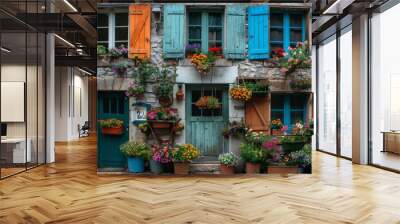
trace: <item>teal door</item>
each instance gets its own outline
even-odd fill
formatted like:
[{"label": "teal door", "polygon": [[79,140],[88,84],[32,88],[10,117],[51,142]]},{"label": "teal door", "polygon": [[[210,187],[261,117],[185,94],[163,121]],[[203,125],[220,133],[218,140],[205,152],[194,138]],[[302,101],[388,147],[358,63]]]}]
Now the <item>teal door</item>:
[{"label": "teal door", "polygon": [[99,124],[97,125],[98,147],[98,168],[121,168],[125,167],[126,162],[125,158],[120,151],[120,145],[128,141],[129,139],[129,99],[125,96],[124,92],[110,91],[98,91],[98,119],[100,120],[104,119],[115,118],[123,121],[125,130],[123,134],[119,136],[108,135],[104,135]]},{"label": "teal door", "polygon": [[[209,156],[214,157],[225,151],[226,151],[227,145],[224,141],[222,133],[225,126],[228,120],[229,115],[228,112],[228,86],[222,85],[186,85],[186,141],[194,145],[200,149],[203,156]],[[203,96],[216,96],[222,104],[220,109],[199,109],[195,104],[198,99]]]}]

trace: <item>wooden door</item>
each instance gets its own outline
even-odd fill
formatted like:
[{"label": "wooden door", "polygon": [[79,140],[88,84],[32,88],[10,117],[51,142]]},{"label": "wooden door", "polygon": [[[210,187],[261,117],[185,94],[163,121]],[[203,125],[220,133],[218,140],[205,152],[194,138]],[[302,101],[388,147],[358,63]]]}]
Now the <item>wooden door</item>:
[{"label": "wooden door", "polygon": [[253,96],[252,99],[247,102],[246,101],[245,112],[245,122],[248,127],[254,131],[267,133],[269,132],[270,116],[270,105],[269,103],[270,101],[268,96]]},{"label": "wooden door", "polygon": [[98,147],[98,168],[121,168],[125,167],[126,160],[124,156],[120,151],[120,145],[128,141],[129,139],[129,100],[122,91],[98,91],[98,119],[100,120],[114,118],[124,121],[124,132],[121,136],[105,135],[103,134],[100,125],[97,125]]},{"label": "wooden door", "polygon": [[[186,103],[186,141],[194,145],[200,149],[203,156],[217,156],[221,153],[224,152],[227,147],[227,143],[224,144],[224,141],[222,133],[224,128],[228,121],[229,114],[228,103],[228,86],[220,85],[204,86],[194,85],[186,86],[186,94],[187,98]],[[199,109],[195,104],[198,99],[203,96],[216,96],[222,104],[220,109]]]}]

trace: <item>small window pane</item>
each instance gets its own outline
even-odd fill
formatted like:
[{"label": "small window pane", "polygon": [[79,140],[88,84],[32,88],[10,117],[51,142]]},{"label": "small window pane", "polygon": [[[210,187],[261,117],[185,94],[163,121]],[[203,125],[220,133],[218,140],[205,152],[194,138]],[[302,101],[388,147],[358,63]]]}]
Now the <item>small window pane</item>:
[{"label": "small window pane", "polygon": [[108,41],[108,29],[106,28],[98,28],[98,41]]},{"label": "small window pane", "polygon": [[201,40],[201,27],[189,27],[189,40]]},{"label": "small window pane", "polygon": [[290,104],[291,109],[304,109],[305,101],[305,96],[303,95],[294,95],[292,96],[291,97],[291,106]]},{"label": "small window pane", "polygon": [[279,14],[273,13],[275,14],[271,14],[270,20],[270,24],[272,27],[277,26],[283,27],[283,14]]},{"label": "small window pane", "polygon": [[279,119],[282,121],[284,120],[284,117],[283,112],[279,111],[272,111],[271,114],[271,118],[272,120]]},{"label": "small window pane", "polygon": [[202,112],[202,116],[204,117],[208,117],[213,116],[213,110],[207,109],[203,109]]},{"label": "small window pane", "polygon": [[117,41],[119,42],[115,42],[115,47],[122,47],[120,46],[128,47],[128,42],[124,41]]},{"label": "small window pane", "polygon": [[209,22],[209,26],[222,26],[222,14],[218,13],[209,13],[209,17],[208,18]]},{"label": "small window pane", "polygon": [[192,93],[192,103],[198,102],[196,101],[199,100],[201,96],[201,91],[199,90],[193,90]]},{"label": "small window pane", "polygon": [[126,27],[122,28],[115,28],[115,40],[128,40],[128,28]]},{"label": "small window pane", "polygon": [[209,39],[210,47],[220,47],[220,46],[222,42],[222,28],[209,28]]},{"label": "small window pane", "polygon": [[293,27],[302,27],[302,17],[303,19],[302,15],[290,15],[290,26]]},{"label": "small window pane", "polygon": [[108,15],[106,14],[98,14],[97,19],[97,26],[100,27],[108,27]]},{"label": "small window pane", "polygon": [[302,31],[300,30],[291,30],[290,35],[290,41],[293,42],[301,42],[302,40]]},{"label": "small window pane", "polygon": [[119,13],[115,14],[115,25],[118,26],[128,26],[128,13]]},{"label": "small window pane", "polygon": [[189,13],[189,25],[201,25],[201,13],[196,13],[193,12]]},{"label": "small window pane", "polygon": [[204,90],[204,92],[203,96],[212,96],[213,95],[213,91],[209,89],[210,90]]},{"label": "small window pane", "polygon": [[270,40],[273,41],[283,41],[283,29],[275,29],[273,28],[269,31],[271,32],[271,36]]},{"label": "small window pane", "polygon": [[108,113],[110,112],[109,107],[110,107],[109,103],[109,99],[108,97],[104,97],[103,100],[103,113]]},{"label": "small window pane", "polygon": [[271,108],[274,109],[278,109],[283,110],[284,108],[284,96],[282,95],[272,95],[271,104]]}]

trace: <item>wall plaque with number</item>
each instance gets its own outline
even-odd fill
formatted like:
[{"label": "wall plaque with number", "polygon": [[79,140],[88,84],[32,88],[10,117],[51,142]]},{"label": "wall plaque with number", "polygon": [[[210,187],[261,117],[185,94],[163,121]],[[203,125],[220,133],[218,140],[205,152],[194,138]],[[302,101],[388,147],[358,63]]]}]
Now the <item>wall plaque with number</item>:
[{"label": "wall plaque with number", "polygon": [[130,112],[132,124],[139,124],[147,121],[147,117],[146,116],[151,107],[151,105],[146,103],[141,102],[133,104]]}]

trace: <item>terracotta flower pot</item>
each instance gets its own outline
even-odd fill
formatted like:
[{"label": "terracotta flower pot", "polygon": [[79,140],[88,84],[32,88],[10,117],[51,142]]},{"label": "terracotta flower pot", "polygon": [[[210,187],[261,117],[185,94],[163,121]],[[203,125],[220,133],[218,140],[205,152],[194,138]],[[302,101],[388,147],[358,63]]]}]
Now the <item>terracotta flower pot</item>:
[{"label": "terracotta flower pot", "polygon": [[261,165],[260,163],[253,163],[247,162],[246,165],[246,173],[249,174],[256,174],[260,173],[260,169]]},{"label": "terracotta flower pot", "polygon": [[156,121],[152,123],[152,127],[156,129],[166,129],[170,128],[170,124],[172,123],[160,121]]},{"label": "terracotta flower pot", "polygon": [[220,171],[222,175],[233,175],[234,173],[234,168],[233,166],[229,166],[222,164],[220,164]]},{"label": "terracotta flower pot", "polygon": [[102,133],[105,135],[122,135],[124,131],[123,127],[117,127],[105,128],[106,127],[102,128]]},{"label": "terracotta flower pot", "polygon": [[298,167],[296,166],[268,166],[267,171],[267,173],[272,174],[297,174],[298,172]]},{"label": "terracotta flower pot", "polygon": [[283,135],[284,133],[279,129],[272,129],[272,135],[279,136],[279,135]]},{"label": "terracotta flower pot", "polygon": [[176,94],[176,98],[178,101],[182,101],[184,98],[184,93],[182,89],[179,89]]},{"label": "terracotta flower pot", "polygon": [[180,175],[188,175],[189,173],[189,163],[187,162],[174,162],[174,173]]},{"label": "terracotta flower pot", "polygon": [[171,106],[173,102],[171,98],[169,97],[162,97],[160,98],[159,99],[159,104],[163,107],[167,107]]}]

